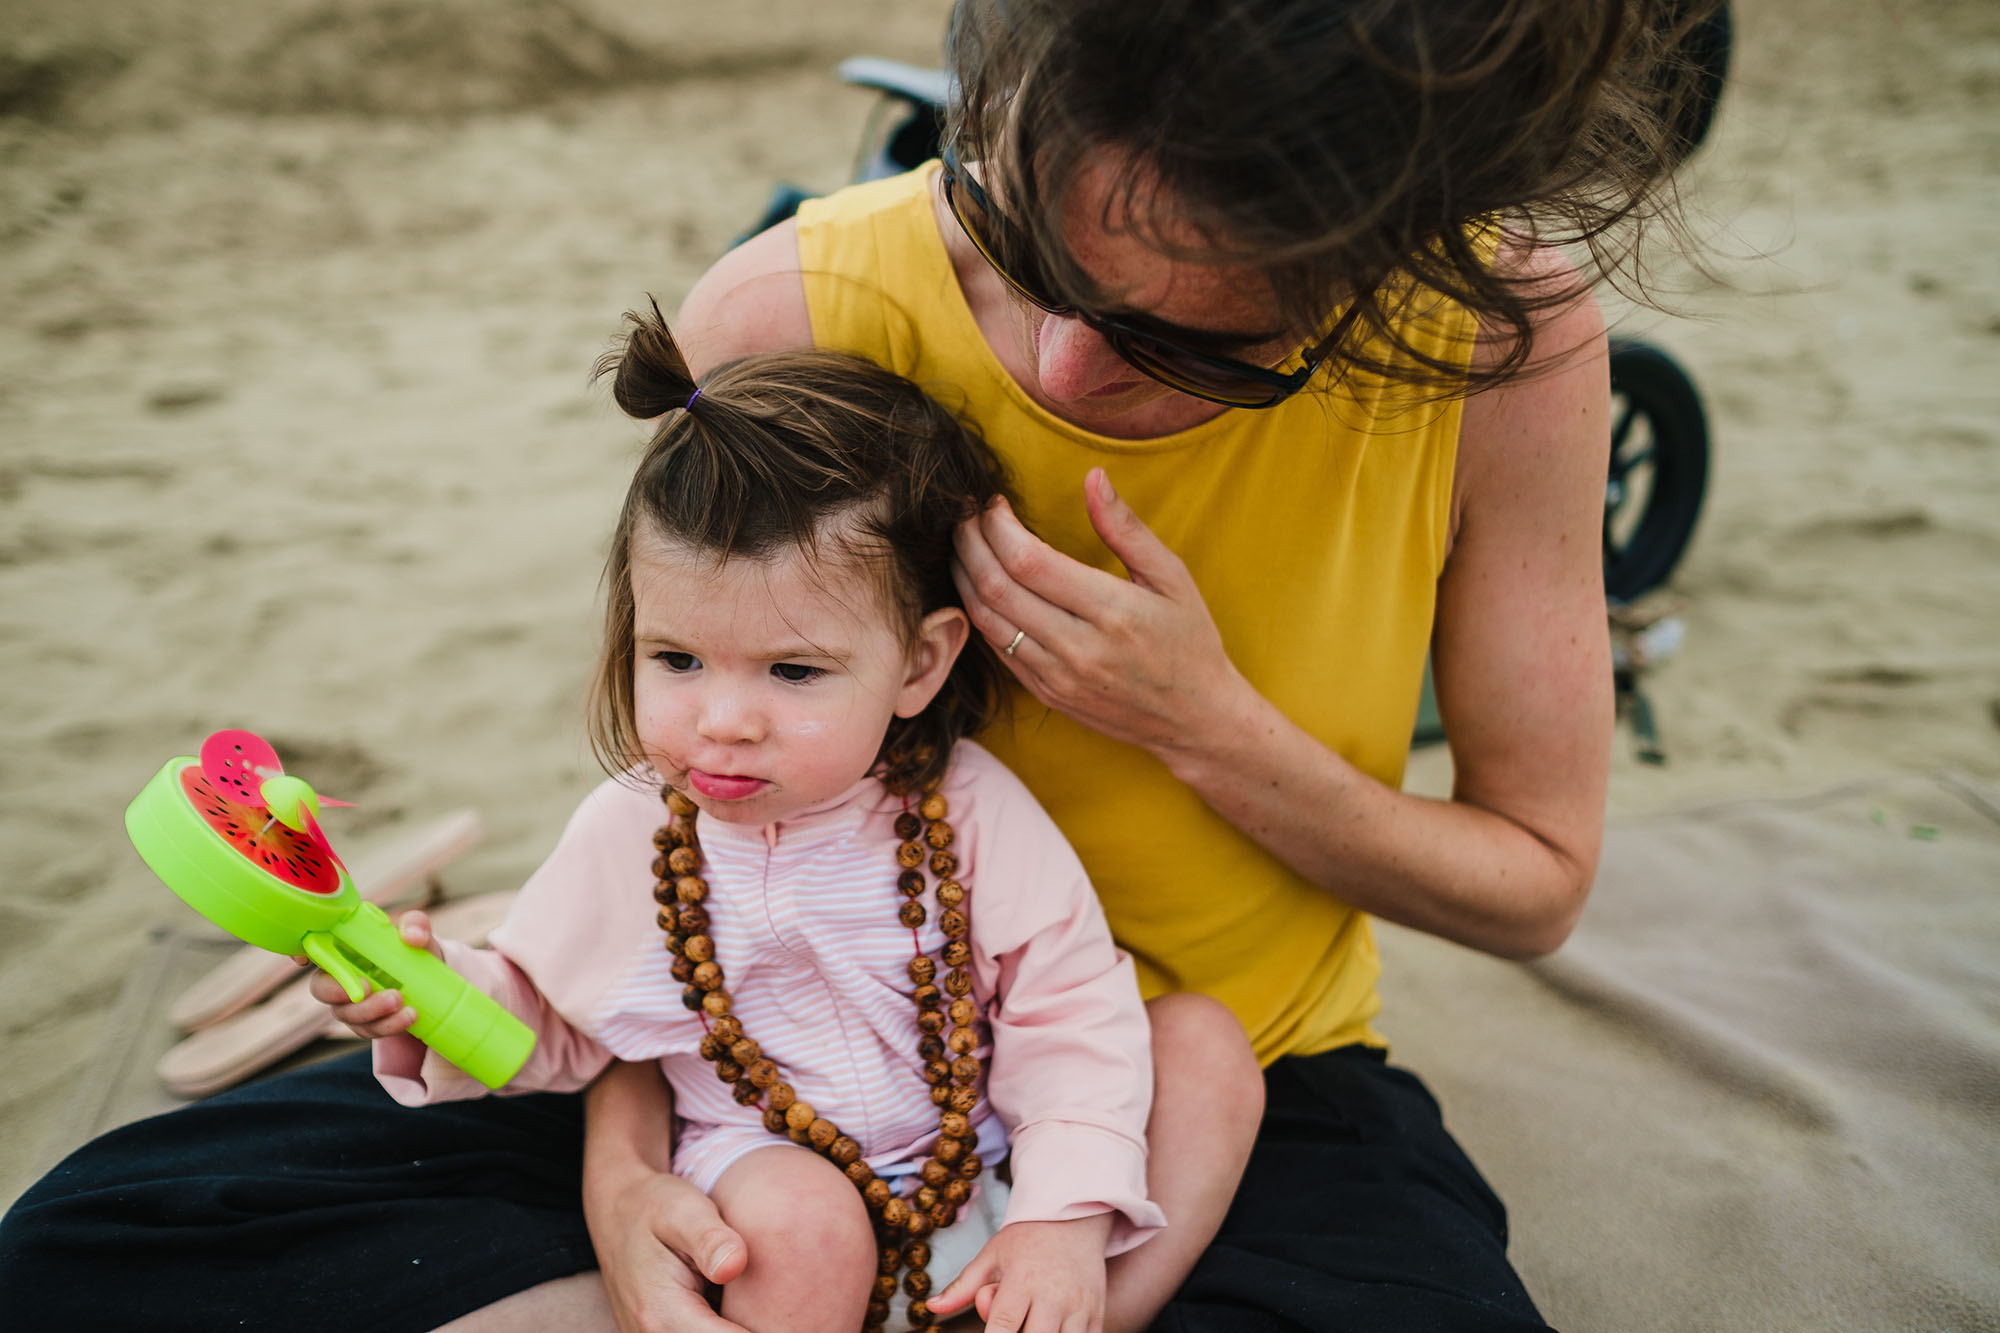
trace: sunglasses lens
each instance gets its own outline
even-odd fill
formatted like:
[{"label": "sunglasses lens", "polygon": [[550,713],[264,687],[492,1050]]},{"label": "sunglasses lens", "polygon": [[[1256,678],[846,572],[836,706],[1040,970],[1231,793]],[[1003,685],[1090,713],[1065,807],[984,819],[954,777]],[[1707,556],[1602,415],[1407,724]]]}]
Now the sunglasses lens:
[{"label": "sunglasses lens", "polygon": [[1142,335],[1120,330],[1107,330],[1107,341],[1120,356],[1152,377],[1183,392],[1231,406],[1259,407],[1272,405],[1290,394],[1288,389],[1229,370],[1200,355]]}]

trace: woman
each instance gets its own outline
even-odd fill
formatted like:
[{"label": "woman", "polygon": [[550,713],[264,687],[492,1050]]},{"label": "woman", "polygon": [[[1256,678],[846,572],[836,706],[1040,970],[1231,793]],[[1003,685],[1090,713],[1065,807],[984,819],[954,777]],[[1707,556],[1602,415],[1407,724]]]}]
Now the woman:
[{"label": "woman", "polygon": [[[819,343],[873,355],[966,410],[1014,470],[1033,529],[996,507],[960,532],[960,585],[976,629],[1007,657],[1023,689],[1012,724],[984,738],[1045,803],[1081,855],[1147,991],[1204,990],[1233,1008],[1266,1066],[1264,1131],[1228,1218],[1157,1328],[1514,1328],[1541,1322],[1505,1256],[1505,1212],[1446,1133],[1423,1086],[1381,1060],[1370,914],[1512,958],[1553,950],[1581,911],[1599,847],[1611,717],[1599,550],[1608,399],[1602,324],[1588,290],[1616,224],[1643,204],[1675,147],[1668,15],[1614,0],[1203,3],[1199,0],[965,0],[953,23],[958,98],[943,166],[840,195],[730,253],[692,291],[679,319],[700,369],[755,350]],[[575,1117],[572,1103],[492,1102],[410,1151],[424,1168],[380,1163],[397,1189],[371,1198],[370,1229],[459,1238],[457,1251],[426,1259],[416,1328],[471,1310],[463,1325],[724,1329],[700,1290],[741,1270],[743,1245],[662,1159],[667,1096],[652,1068],[616,1068],[589,1093],[582,1194],[601,1282],[571,1203],[575,1162],[528,1156],[507,1117]],[[46,1181],[10,1222],[14,1265],[57,1262],[29,1228],[63,1230],[71,1249],[109,1244],[59,1192],[125,1199],[174,1152],[177,1182],[216,1176],[214,1136],[196,1133],[193,1110],[125,1152],[86,1150],[69,1186]],[[1397,790],[1428,651],[1453,750],[1454,796],[1433,802]],[[357,1071],[300,1075],[246,1093],[318,1120],[333,1102],[374,1119]],[[223,1167],[229,1191],[296,1170],[304,1132]],[[287,1204],[280,1229],[339,1255],[331,1211]],[[162,1203],[120,1237],[157,1251]],[[418,1285],[369,1271],[373,1297]],[[455,1304],[434,1299],[447,1262]],[[330,1130],[326,1159],[352,1151]]]}]

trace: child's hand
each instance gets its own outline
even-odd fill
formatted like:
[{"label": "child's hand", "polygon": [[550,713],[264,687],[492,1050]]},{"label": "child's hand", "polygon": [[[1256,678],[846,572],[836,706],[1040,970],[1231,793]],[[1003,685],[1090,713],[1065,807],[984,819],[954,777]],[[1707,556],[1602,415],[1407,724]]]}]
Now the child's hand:
[{"label": "child's hand", "polygon": [[1108,1212],[1070,1221],[1013,1223],[1002,1227],[958,1277],[928,1302],[941,1319],[975,1303],[988,1333],[1098,1333],[1102,1326],[1106,1284],[1104,1251],[1115,1215]]},{"label": "child's hand", "polygon": [[[313,998],[329,1006],[332,1015],[361,1037],[373,1039],[398,1035],[409,1030],[418,1016],[396,990],[375,991],[357,1003],[350,1003],[342,986],[325,972],[317,969],[307,985]],[[419,909],[405,912],[398,920],[399,935],[406,944],[424,948],[442,960],[442,950],[433,938],[428,916]],[[296,963],[308,964],[310,960],[295,956]]]}]

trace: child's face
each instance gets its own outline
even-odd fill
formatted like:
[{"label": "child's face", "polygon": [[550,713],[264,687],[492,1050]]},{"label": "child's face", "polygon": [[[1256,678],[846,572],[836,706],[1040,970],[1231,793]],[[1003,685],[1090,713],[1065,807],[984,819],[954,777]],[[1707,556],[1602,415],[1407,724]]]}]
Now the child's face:
[{"label": "child's face", "polygon": [[761,826],[840,793],[869,771],[893,716],[914,716],[934,697],[970,631],[964,613],[954,607],[927,615],[913,644],[883,603],[875,578],[851,560],[831,558],[816,565],[795,549],[766,560],[730,559],[718,565],[711,556],[642,532],[632,543],[630,567],[635,608],[633,699],[637,731],[647,757],[668,784],[688,794],[709,818]]}]

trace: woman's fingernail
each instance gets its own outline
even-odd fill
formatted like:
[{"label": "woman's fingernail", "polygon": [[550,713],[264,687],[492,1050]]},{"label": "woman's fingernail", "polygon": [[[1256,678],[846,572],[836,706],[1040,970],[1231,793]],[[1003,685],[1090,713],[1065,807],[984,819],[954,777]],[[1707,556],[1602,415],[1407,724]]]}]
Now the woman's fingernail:
[{"label": "woman's fingernail", "polygon": [[1103,498],[1108,502],[1116,502],[1118,497],[1106,471],[1100,470],[1099,475]]},{"label": "woman's fingernail", "polygon": [[405,1006],[398,1012],[398,1021],[408,1024],[414,1024],[418,1015],[412,1006]]}]

